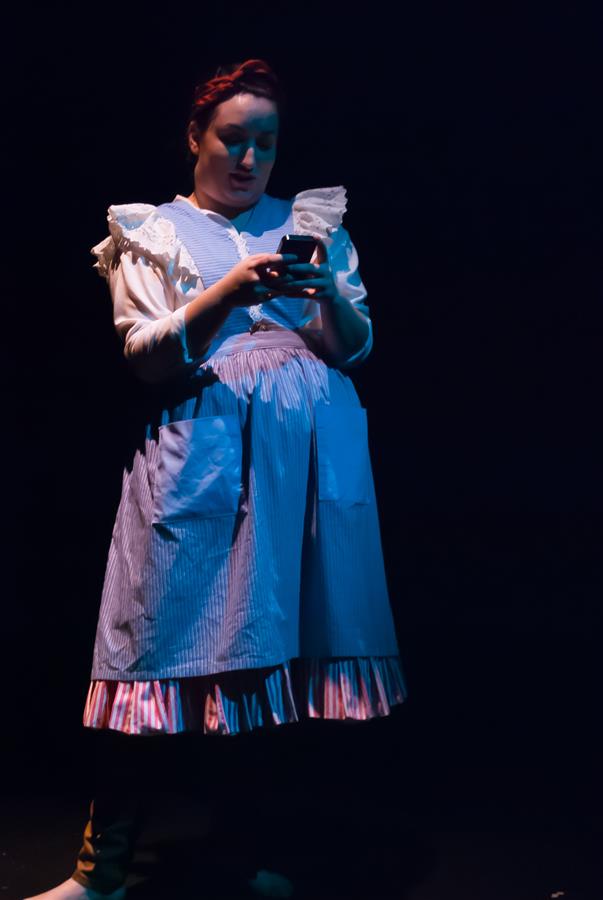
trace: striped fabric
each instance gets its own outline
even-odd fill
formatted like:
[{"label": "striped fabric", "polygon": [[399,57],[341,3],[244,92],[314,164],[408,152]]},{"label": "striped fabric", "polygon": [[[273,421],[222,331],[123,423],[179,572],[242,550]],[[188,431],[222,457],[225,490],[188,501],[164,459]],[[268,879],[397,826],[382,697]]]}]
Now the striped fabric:
[{"label": "striped fabric", "polygon": [[273,324],[269,330],[230,336],[197,372],[198,385],[190,386],[178,402],[161,409],[160,439],[150,423],[143,453],[137,446],[132,464],[124,470],[122,493],[109,551],[90,678],[129,681],[185,677],[276,665],[291,659],[399,655],[386,582],[377,509],[368,445],[366,413],[349,376],[315,356],[300,334]]},{"label": "striped fabric", "polygon": [[[294,232],[294,211],[292,201],[272,197],[264,193],[259,200],[247,225],[244,234],[225,228],[223,223],[208,215],[203,215],[188,202],[179,200],[159,205],[155,211],[164,219],[168,219],[175,225],[179,239],[184,243],[202,275],[203,284],[206,289],[225,275],[242,257],[252,254],[266,252],[275,253],[282,235]],[[291,329],[299,327],[307,298],[285,297],[276,297],[256,311],[256,307],[241,307],[233,309],[220,328],[208,350],[209,355],[230,335],[247,331],[257,315]]]},{"label": "striped fabric", "polygon": [[[215,734],[234,734],[263,725],[276,725],[306,717],[360,720],[389,714],[392,706],[405,700],[406,692],[385,573],[369,447],[367,413],[348,374],[319,357],[309,335],[265,318],[265,330],[236,332],[224,338],[189,377],[153,387],[153,408],[123,473],[122,490],[109,548],[83,725],[135,734],[200,730]],[[220,257],[223,239],[214,220],[204,233],[207,242]],[[191,241],[191,252],[202,269],[198,247]]]},{"label": "striped fabric", "polygon": [[362,721],[391,714],[391,707],[404,701],[407,695],[399,658],[393,657],[356,658],[336,660],[294,659],[275,667],[191,678],[129,682],[91,681],[85,705],[84,726],[96,729],[110,729],[137,735],[171,734],[187,731],[199,731],[213,735],[234,735],[261,727],[269,728],[310,718]]}]

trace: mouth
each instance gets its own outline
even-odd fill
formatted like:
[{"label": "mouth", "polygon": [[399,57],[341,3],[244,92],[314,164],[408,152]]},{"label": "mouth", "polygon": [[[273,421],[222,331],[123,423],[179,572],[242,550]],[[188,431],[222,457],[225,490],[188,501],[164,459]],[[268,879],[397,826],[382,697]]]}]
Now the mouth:
[{"label": "mouth", "polygon": [[229,176],[231,182],[236,188],[243,189],[248,189],[252,185],[255,180],[255,176],[247,176],[234,173],[230,173]]}]

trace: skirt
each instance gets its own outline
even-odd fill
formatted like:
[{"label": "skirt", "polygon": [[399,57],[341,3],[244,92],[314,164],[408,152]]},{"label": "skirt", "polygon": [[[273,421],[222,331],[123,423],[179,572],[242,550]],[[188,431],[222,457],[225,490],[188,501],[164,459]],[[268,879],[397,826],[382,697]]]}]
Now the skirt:
[{"label": "skirt", "polygon": [[406,699],[407,691],[387,589],[368,441],[367,418],[350,377],[321,358],[311,337],[268,322],[267,328],[228,337],[181,390],[174,391],[145,430],[145,437],[126,469],[107,563],[83,722],[87,728],[116,730],[129,734],[166,734],[190,731],[226,736],[312,718],[362,721],[385,715]]}]

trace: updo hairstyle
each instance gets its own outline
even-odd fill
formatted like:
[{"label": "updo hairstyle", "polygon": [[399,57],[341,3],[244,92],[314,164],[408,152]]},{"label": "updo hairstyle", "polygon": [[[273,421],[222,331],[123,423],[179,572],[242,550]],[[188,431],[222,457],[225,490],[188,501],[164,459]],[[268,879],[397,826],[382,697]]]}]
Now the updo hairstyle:
[{"label": "updo hairstyle", "polygon": [[219,104],[242,92],[249,93],[272,100],[276,103],[279,117],[279,131],[286,108],[285,95],[275,73],[268,63],[261,59],[249,59],[241,63],[233,63],[219,66],[213,76],[204,80],[195,87],[193,101],[187,124],[185,136],[188,162],[195,162],[196,158],[188,145],[188,137],[190,133],[197,139],[201,139],[212,119],[216,108]]}]

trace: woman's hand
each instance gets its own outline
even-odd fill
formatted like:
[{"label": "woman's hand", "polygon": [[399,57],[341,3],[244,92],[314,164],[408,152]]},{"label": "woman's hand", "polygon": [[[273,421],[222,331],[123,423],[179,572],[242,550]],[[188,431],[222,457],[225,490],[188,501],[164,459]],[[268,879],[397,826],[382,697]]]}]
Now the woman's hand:
[{"label": "woman's hand", "polygon": [[224,299],[227,304],[233,307],[246,307],[262,303],[280,294],[280,289],[276,289],[272,286],[277,282],[278,272],[269,269],[271,264],[282,263],[287,265],[297,259],[296,254],[257,253],[244,258],[234,266],[222,280],[227,290]]},{"label": "woman's hand", "polygon": [[338,293],[334,278],[328,259],[328,255],[323,240],[317,235],[313,235],[316,241],[317,247],[316,255],[318,262],[288,264],[286,274],[275,279],[273,283],[273,291],[282,295],[296,297],[310,297],[319,303],[329,304],[334,301]]}]

